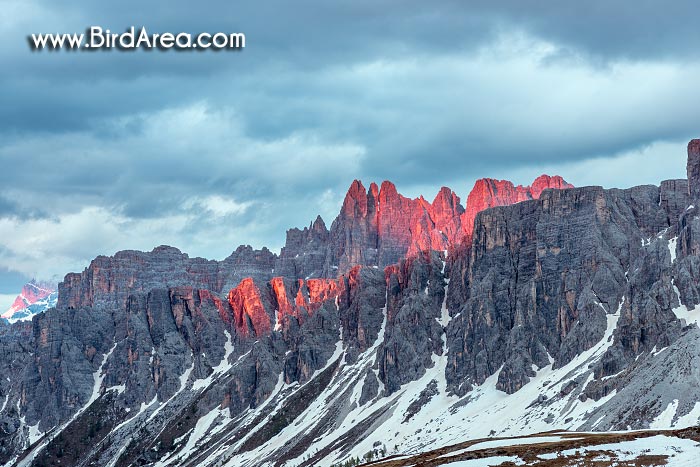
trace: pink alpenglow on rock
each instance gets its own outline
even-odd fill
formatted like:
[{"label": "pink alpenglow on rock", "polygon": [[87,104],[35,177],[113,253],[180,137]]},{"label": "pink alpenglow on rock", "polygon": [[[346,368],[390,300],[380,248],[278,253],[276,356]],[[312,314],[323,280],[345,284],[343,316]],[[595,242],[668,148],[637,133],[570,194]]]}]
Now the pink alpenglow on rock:
[{"label": "pink alpenglow on rock", "polygon": [[23,286],[22,290],[16,298],[10,308],[1,315],[1,317],[10,320],[29,319],[32,315],[54,306],[56,302],[56,286],[45,282],[38,282],[33,280]]}]

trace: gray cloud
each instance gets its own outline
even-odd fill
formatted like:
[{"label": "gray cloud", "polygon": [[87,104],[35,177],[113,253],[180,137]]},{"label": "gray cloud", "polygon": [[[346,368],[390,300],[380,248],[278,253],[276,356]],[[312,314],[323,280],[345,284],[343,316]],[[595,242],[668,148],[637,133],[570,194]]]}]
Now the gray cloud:
[{"label": "gray cloud", "polygon": [[[303,225],[319,212],[330,222],[351,179],[392,180],[406,193],[432,196],[442,184],[454,187],[464,199],[475,177],[513,177],[525,184],[537,171],[559,171],[574,182],[590,183],[591,164],[624,164],[643,153],[649,170],[634,167],[600,183],[621,185],[654,182],[657,173],[672,175],[681,167],[683,143],[696,134],[699,29],[690,21],[699,9],[693,2],[637,2],[632,12],[627,2],[594,1],[583,4],[540,2],[380,2],[208,2],[206,9],[181,0],[170,2],[166,10],[145,2],[63,2],[60,7],[46,1],[8,0],[0,27],[0,60],[6,65],[0,79],[0,234],[0,266],[27,274],[57,274],[82,267],[96,254],[169,242],[199,256],[224,257],[239,243],[280,247],[286,227]],[[77,32],[94,23],[117,31],[131,25],[145,25],[152,31],[244,31],[248,47],[237,53],[115,52],[77,53],[30,52],[25,39],[31,32]]]},{"label": "gray cloud", "polygon": [[0,216],[5,217],[15,215],[19,208],[18,204],[0,195]]},{"label": "gray cloud", "polygon": [[0,295],[6,294],[12,296],[18,294],[24,284],[26,284],[31,278],[15,271],[11,271],[4,267],[0,267]]}]

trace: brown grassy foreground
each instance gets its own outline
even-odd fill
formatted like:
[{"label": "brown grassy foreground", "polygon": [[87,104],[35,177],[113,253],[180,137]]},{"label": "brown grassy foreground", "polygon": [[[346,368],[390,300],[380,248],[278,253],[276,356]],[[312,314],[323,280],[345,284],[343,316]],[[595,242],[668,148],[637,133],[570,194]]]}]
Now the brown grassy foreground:
[{"label": "brown grassy foreground", "polygon": [[560,436],[562,441],[537,443],[522,445],[496,447],[465,452],[459,451],[481,442],[500,440],[506,441],[514,438],[488,438],[473,440],[408,457],[392,457],[361,465],[376,467],[424,467],[443,466],[458,461],[487,458],[499,456],[518,456],[522,461],[518,463],[508,462],[493,464],[502,467],[513,467],[520,465],[539,467],[608,467],[612,465],[619,467],[647,467],[668,465],[668,456],[659,454],[644,454],[630,460],[619,460],[613,451],[593,450],[577,452],[572,456],[543,459],[538,456],[590,446],[616,443],[660,435],[688,439],[700,442],[700,426],[678,430],[653,430],[618,433],[582,433],[557,431],[535,434],[518,438],[537,438],[545,436]]}]

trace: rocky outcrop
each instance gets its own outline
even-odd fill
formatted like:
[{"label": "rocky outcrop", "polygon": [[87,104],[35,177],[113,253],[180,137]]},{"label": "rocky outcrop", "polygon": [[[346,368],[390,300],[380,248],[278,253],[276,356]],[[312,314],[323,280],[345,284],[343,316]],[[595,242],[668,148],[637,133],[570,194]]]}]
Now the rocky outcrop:
[{"label": "rocky outcrop", "polygon": [[301,230],[295,228],[288,230],[285,245],[282,249],[275,265],[275,274],[284,277],[304,278],[317,277],[327,266],[326,261],[328,257],[329,239],[329,233],[322,218],[318,216],[310,226]]},{"label": "rocky outcrop", "polygon": [[373,182],[367,192],[361,182],[355,181],[346,196],[341,212],[332,225],[330,235],[331,244],[327,263],[331,269],[324,270],[324,275],[332,275],[334,271],[346,271],[356,264],[364,264],[381,268],[394,263],[409,253],[433,249],[444,250],[449,240],[448,235],[460,236],[459,216],[463,211],[458,198],[451,190],[444,188],[439,192],[432,204],[422,198],[410,199],[399,194],[392,183],[384,181],[379,189]]},{"label": "rocky outcrop", "polygon": [[538,199],[545,189],[564,189],[573,188],[573,185],[569,184],[560,176],[541,175],[534,180],[531,186],[515,186],[512,182],[505,180],[497,180],[488,178],[477,180],[467,199],[466,208],[461,220],[466,235],[471,235],[474,225],[474,220],[479,212],[492,207],[509,205],[533,199]]},{"label": "rocky outcrop", "polygon": [[688,150],[687,170],[688,192],[692,199],[695,200],[700,199],[700,139],[694,139],[689,142],[687,152]]},{"label": "rocky outcrop", "polygon": [[269,303],[267,307],[263,304],[263,297],[252,279],[253,278],[246,278],[237,286],[229,292],[228,301],[233,311],[233,315],[235,326],[237,333],[247,337],[252,335],[257,336],[262,336],[270,334],[272,326],[271,324],[272,318],[266,309],[270,308]]},{"label": "rocky outcrop", "polygon": [[660,187],[660,205],[668,215],[668,222],[671,226],[676,223],[681,215],[691,203],[691,199],[688,190],[688,180],[684,179],[666,180],[661,182]]},{"label": "rocky outcrop", "polygon": [[443,340],[443,328],[440,323],[447,285],[443,272],[444,268],[441,256],[435,251],[401,261],[398,265],[386,268],[387,294],[386,318],[387,322],[384,339],[379,351],[378,363],[379,375],[385,386],[385,395],[391,394],[405,384],[415,380],[422,376],[427,368],[434,367],[433,355],[444,355]]},{"label": "rocky outcrop", "polygon": [[341,211],[331,226],[328,267],[321,273],[325,276],[334,276],[340,271],[348,271],[354,264],[377,265],[379,261],[379,252],[378,215],[377,211],[378,203],[378,188],[376,184],[371,183],[369,193],[359,180],[355,180],[348,191],[344,200]]},{"label": "rocky outcrop", "polygon": [[165,288],[179,286],[189,286],[212,291],[218,294],[227,291],[235,286],[246,277],[251,277],[257,280],[268,280],[272,277],[276,256],[267,249],[255,250],[248,246],[241,246],[227,258],[220,262],[198,258],[191,258],[174,247],[160,246],[150,252],[126,251],[119,252],[112,257],[101,256],[92,261],[89,267],[79,274],[75,273],[66,275],[64,281],[59,284],[59,297],[57,307],[77,309],[81,307],[91,307],[117,309],[123,309],[130,294],[146,292],[155,288]]},{"label": "rocky outcrop", "polygon": [[53,309],[34,317],[30,343],[32,357],[23,369],[22,377],[14,380],[11,392],[17,391],[19,408],[29,426],[39,423],[38,429],[45,431],[68,419],[90,399],[95,384],[93,375],[100,367],[102,356],[108,352],[114,336],[114,323],[109,313],[102,311],[82,308],[69,313]]},{"label": "rocky outcrop", "polygon": [[[667,423],[676,423],[684,416],[688,417],[700,398],[700,390],[696,382],[700,377],[700,330],[695,326],[684,328],[679,337],[660,353],[641,354],[641,358],[622,375],[615,386],[608,389],[609,393],[616,390],[616,397],[597,408],[581,428],[583,430],[612,430],[649,429],[659,414],[672,408]],[[691,416],[691,422],[696,422]]]},{"label": "rocky outcrop", "polygon": [[400,194],[392,182],[384,181],[379,188],[374,182],[366,189],[360,181],[355,180],[348,190],[340,213],[327,233],[321,220],[317,219],[309,228],[302,231],[295,229],[289,231],[286,245],[281,254],[277,269],[285,274],[294,274],[298,277],[334,277],[339,273],[344,273],[357,264],[375,266],[382,269],[397,262],[402,258],[430,250],[443,251],[470,243],[474,219],[477,213],[489,207],[505,205],[538,198],[545,189],[564,189],[573,187],[560,177],[543,175],[537,178],[530,187],[514,186],[511,182],[486,179],[477,181],[468,198],[466,210],[460,203],[460,198],[446,186],[441,189],[431,203],[420,197],[412,200]]},{"label": "rocky outcrop", "polygon": [[[476,217],[467,276],[468,299],[460,309],[460,315],[450,324],[448,341],[451,361],[447,374],[448,381],[455,392],[462,394],[500,370],[497,388],[509,393],[517,391],[534,375],[533,365],[537,368],[547,367],[552,357],[554,367],[561,367],[600,340],[607,329],[607,315],[615,313],[625,294],[630,270],[641,253],[643,241],[668,227],[669,214],[659,203],[659,188],[649,186],[622,190],[604,190],[599,187],[546,191],[539,199],[481,212]],[[664,328],[668,320],[657,321]]]}]

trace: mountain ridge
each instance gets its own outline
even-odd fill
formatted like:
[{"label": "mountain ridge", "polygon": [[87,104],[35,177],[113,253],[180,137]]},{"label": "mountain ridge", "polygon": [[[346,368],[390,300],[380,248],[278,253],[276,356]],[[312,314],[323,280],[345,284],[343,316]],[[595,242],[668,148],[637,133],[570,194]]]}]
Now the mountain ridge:
[{"label": "mountain ridge", "polygon": [[[486,193],[507,193],[510,199],[529,198],[515,204],[498,205],[476,213],[468,241],[448,245],[446,237],[465,239],[461,217],[467,212],[450,189],[441,189],[433,202],[404,198],[389,184],[352,185],[338,217],[328,229],[319,217],[306,230],[290,229],[281,254],[242,246],[222,262],[190,257],[171,247],[96,258],[84,272],[68,274],[60,285],[58,307],[35,317],[29,327],[23,323],[0,330],[0,345],[15,361],[4,365],[10,381],[0,381],[0,397],[6,396],[0,460],[8,465],[48,464],[67,452],[75,453],[73,465],[154,465],[329,465],[376,450],[388,455],[414,453],[470,438],[585,427],[596,430],[620,429],[621,420],[596,414],[637,413],[632,429],[658,423],[675,428],[700,416],[694,392],[680,393],[662,379],[646,377],[645,368],[665,367],[686,386],[693,382],[683,356],[694,349],[699,334],[694,306],[700,301],[696,231],[700,231],[691,193],[700,180],[689,168],[688,178],[622,190],[593,187],[534,190],[485,181]],[[697,162],[689,146],[689,166]]]}]

